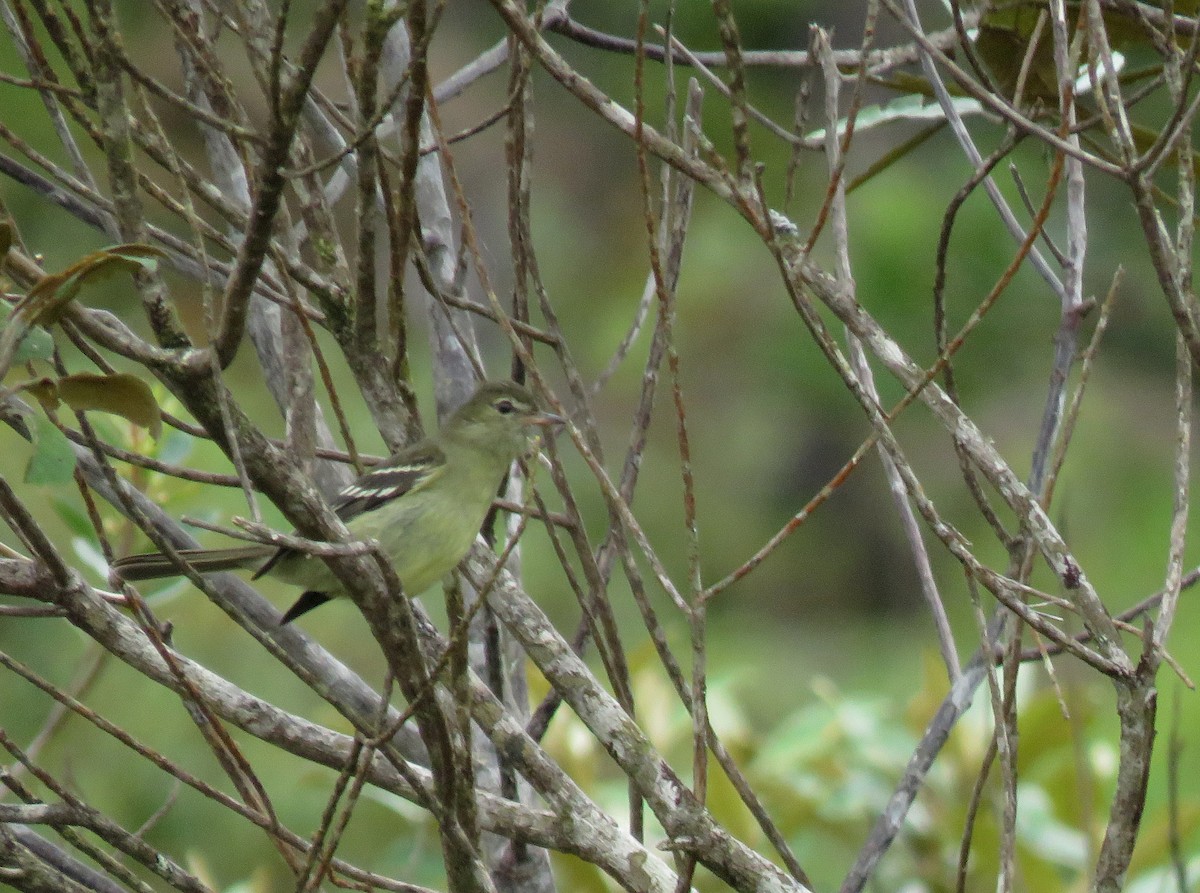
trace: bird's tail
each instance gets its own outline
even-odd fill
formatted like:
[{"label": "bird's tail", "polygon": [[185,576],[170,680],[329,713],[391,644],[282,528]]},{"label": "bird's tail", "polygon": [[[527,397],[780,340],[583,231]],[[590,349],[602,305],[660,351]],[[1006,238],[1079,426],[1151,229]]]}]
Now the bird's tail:
[{"label": "bird's tail", "polygon": [[[276,551],[275,547],[267,545],[252,545],[225,549],[190,549],[178,550],[178,555],[200,574],[255,567],[271,556]],[[112,567],[127,581],[139,581],[179,575],[181,571],[179,565],[161,552],[128,555],[113,562]]]}]

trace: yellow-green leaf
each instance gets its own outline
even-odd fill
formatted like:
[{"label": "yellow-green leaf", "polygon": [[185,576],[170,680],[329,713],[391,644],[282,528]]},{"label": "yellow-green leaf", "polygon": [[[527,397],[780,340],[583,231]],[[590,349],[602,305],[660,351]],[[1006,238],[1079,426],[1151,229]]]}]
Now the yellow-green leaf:
[{"label": "yellow-green leaf", "polygon": [[17,311],[28,323],[47,325],[57,321],[66,307],[84,284],[97,282],[120,271],[153,270],[164,252],[152,246],[138,243],[130,243],[99,250],[86,256],[61,272],[43,277],[17,306]]},{"label": "yellow-green leaf", "polygon": [[55,380],[46,377],[25,382],[18,386],[18,390],[27,392],[35,398],[47,412],[52,412],[58,408],[60,401]]},{"label": "yellow-green leaf", "polygon": [[83,285],[122,270],[153,269],[163,252],[152,246],[136,243],[130,243],[107,248],[90,254],[61,272],[43,277],[15,307],[0,337],[0,378],[4,375],[16,360],[19,346],[33,327],[40,325],[49,325],[57,321]]},{"label": "yellow-green leaf", "polygon": [[1048,27],[1037,28],[1038,21],[1045,9],[1045,3],[1024,3],[997,5],[989,9],[980,22],[974,48],[997,81],[1002,92],[1009,97],[1013,96],[1022,66],[1031,49],[1030,43],[1036,32],[1038,36],[1023,92],[1023,103],[1033,98],[1041,99],[1051,108],[1057,107],[1058,92],[1057,77],[1053,55],[1053,40]]},{"label": "yellow-green leaf", "polygon": [[5,326],[0,333],[0,355],[10,356],[10,362],[0,366],[0,370],[7,370],[10,364],[27,362],[34,359],[47,360],[52,356],[54,345],[53,338],[48,331],[39,326],[23,326],[19,319],[14,321],[12,308],[0,302],[0,321]]},{"label": "yellow-green leaf", "polygon": [[161,434],[161,412],[149,385],[136,376],[124,373],[109,375],[89,373],[80,373],[60,379],[57,383],[57,393],[59,398],[75,411],[92,410],[103,411],[121,416],[135,424],[148,429],[156,440]]},{"label": "yellow-green leaf", "polygon": [[70,442],[48,417],[41,413],[36,413],[31,428],[34,451],[26,467],[24,479],[26,483],[44,485],[61,485],[72,480],[75,463],[74,452]]}]

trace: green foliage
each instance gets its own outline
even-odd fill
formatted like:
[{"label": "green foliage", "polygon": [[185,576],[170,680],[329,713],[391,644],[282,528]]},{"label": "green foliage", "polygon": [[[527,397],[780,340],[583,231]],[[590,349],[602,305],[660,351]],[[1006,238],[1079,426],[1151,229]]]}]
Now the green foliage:
[{"label": "green foliage", "polygon": [[[940,661],[928,654],[922,683],[906,702],[842,691],[825,677],[808,679],[803,702],[761,733],[739,705],[746,701],[739,682],[727,675],[710,680],[709,706],[712,722],[819,889],[835,889],[902,774],[918,740],[948,689]],[[1043,674],[1032,673],[1040,680],[1018,694],[1018,809],[1015,856],[1023,890],[1083,889],[1105,826],[1116,760],[1104,705],[1091,689],[1059,681],[1060,690]],[[969,712],[955,728],[905,824],[900,843],[885,857],[878,876],[882,889],[899,889],[918,882],[928,890],[953,890],[971,790],[976,786],[993,728],[985,685]],[[557,717],[546,740],[549,749],[594,798],[620,812],[627,792],[624,780],[572,715]],[[634,689],[641,721],[663,753],[686,764],[692,721],[672,702],[661,678],[641,651],[634,658]],[[1003,806],[1000,765],[992,761],[974,821],[966,890],[994,889],[999,864]],[[707,806],[725,826],[766,854],[774,854],[768,842],[711,754]],[[1133,889],[1170,873],[1169,818],[1165,805],[1146,814],[1130,882]],[[560,858],[557,866],[572,891],[611,890],[600,873],[574,859]],[[1186,841],[1200,826],[1200,798],[1192,785],[1184,785],[1177,830]],[[698,887],[715,892],[726,888],[701,873]]]},{"label": "green foliage", "polygon": [[56,486],[68,483],[72,478],[75,465],[75,457],[71,443],[50,418],[39,412],[31,413],[32,423],[30,429],[32,435],[33,453],[26,467],[24,478],[25,483]]},{"label": "green foliage", "polygon": [[19,386],[35,395],[48,412],[56,409],[61,401],[77,412],[89,410],[101,411],[121,416],[131,422],[147,429],[156,440],[162,431],[161,412],[149,385],[136,376],[129,374],[109,374],[77,373],[56,379],[44,378]]},{"label": "green foliage", "polygon": [[153,271],[156,267],[158,258],[164,253],[154,246],[132,243],[110,247],[88,254],[59,273],[47,275],[34,285],[25,299],[17,305],[16,312],[28,324],[47,325],[58,321],[67,305],[75,299],[83,285],[98,283],[119,272]]},{"label": "green foliage", "polygon": [[[51,357],[54,345],[53,338],[45,328],[36,325],[26,327],[19,337],[13,336],[15,340],[12,355],[12,363],[23,363],[33,360],[47,360]],[[6,332],[15,311],[7,304],[0,302],[0,323]]]},{"label": "green foliage", "polygon": [[0,335],[0,375],[4,374],[21,357],[21,345],[28,339],[30,331],[39,326],[47,326],[57,322],[84,285],[101,281],[120,271],[154,270],[163,251],[152,246],[137,244],[124,244],[100,250],[87,255],[60,272],[43,276],[13,308]]},{"label": "green foliage", "polygon": [[[909,557],[887,547],[900,539],[875,469],[867,462],[831,503],[712,611],[724,617],[738,667],[773,667],[778,675],[755,691],[740,673],[713,660],[708,703],[714,724],[823,891],[835,887],[892,790],[946,686],[935,662],[903,703],[886,693],[901,689],[886,652],[918,649]],[[677,324],[696,465],[706,582],[738,565],[821,486],[864,436],[863,417],[803,333],[773,274],[763,273],[763,249],[732,213],[697,218],[686,248]],[[1098,587],[1132,601],[1160,576],[1171,454],[1170,397],[1148,373],[1155,363],[1169,368],[1172,339],[1151,270],[1132,268],[1060,490],[1068,522],[1072,539]],[[545,90],[534,181],[535,221],[542,273],[586,375],[602,368],[627,329],[646,274],[644,229],[637,191],[619,179],[633,168],[628,144],[606,130],[588,131],[561,111],[562,95]],[[1034,669],[1020,700],[1018,863],[1022,890],[1082,889],[1107,813],[1116,753],[1106,688],[1090,689],[1064,671],[1068,720],[1050,683]],[[949,198],[972,172],[956,151],[939,138],[883,152],[884,163],[850,202],[857,298],[922,362],[932,355],[930,296],[937,229]],[[957,360],[964,404],[1013,458],[1028,454],[1021,414],[1036,416],[1058,305],[1020,279]],[[952,889],[967,801],[986,749],[991,715],[982,700],[954,733],[876,882],[879,889]],[[248,893],[281,888],[283,875],[263,837],[227,815],[210,827],[185,800],[153,831],[175,851],[201,846],[190,866],[214,888]],[[284,674],[263,671],[262,655],[182,581],[161,592],[184,593],[167,616],[183,652],[333,726],[342,721]],[[154,256],[127,245],[90,254],[43,282],[12,333],[12,363],[50,359],[55,344],[46,329],[82,288],[111,273],[153,267]],[[976,195],[964,207],[950,239],[948,304],[951,322],[960,324],[1011,257],[1014,245]],[[197,441],[174,429],[152,444],[145,434],[157,424],[157,401],[136,378],[126,385],[89,381],[69,406],[112,413],[105,439],[174,464],[186,459]],[[412,808],[369,790],[360,809],[376,822],[356,820],[348,844],[438,881],[436,838]],[[679,483],[668,407],[655,422],[636,509],[672,572],[685,564],[677,528]],[[627,786],[597,744],[563,710],[547,740],[566,770],[614,814],[627,808]],[[690,723],[646,650],[633,655],[639,719],[677,767],[690,761]],[[862,107],[846,172],[852,176],[900,129],[936,115],[921,77],[896,78],[906,95]],[[988,537],[964,509],[956,461],[941,436],[912,433],[918,406],[898,423],[938,507],[977,545]],[[144,681],[119,677],[95,699],[112,715],[132,714],[190,760],[202,747],[174,697],[144,697]],[[1002,80],[1013,83],[1044,2],[994,6],[977,45]],[[244,505],[239,492],[171,479],[118,464],[117,468],[170,512],[225,520]],[[297,772],[274,751],[261,759],[265,781],[290,827],[307,828],[319,817],[332,778],[318,771]],[[1092,181],[1096,223],[1088,273],[1101,293],[1114,266],[1131,262],[1128,196],[1104,199],[1105,182]],[[1150,800],[1128,890],[1170,889],[1170,823],[1161,791]],[[1002,809],[998,767],[992,767],[973,833],[967,890],[995,888]],[[70,445],[48,417],[37,413],[29,480],[62,486],[71,480]],[[331,606],[318,636],[335,653],[381,674],[352,606]],[[707,804],[732,832],[772,852],[728,780],[711,760]],[[64,486],[51,503],[85,569],[103,571],[90,522],[73,489]],[[596,396],[597,411],[624,425],[632,407],[653,318],[610,388]],[[737,9],[746,35],[779,39],[782,21],[800,22],[794,7],[756,0]],[[560,890],[610,890],[601,871],[569,857],[556,857]],[[550,603],[563,591],[561,571],[544,574],[532,530],[525,559],[532,590]],[[485,136],[456,145],[456,160],[476,176],[499,181]],[[159,808],[158,791],[139,786],[112,808],[132,828]],[[107,809],[104,761],[79,759],[77,749],[61,759]],[[1043,98],[1043,115],[1057,113],[1043,35],[1025,96]],[[823,201],[825,159],[802,158],[796,205]],[[64,624],[35,642],[64,674],[78,643]],[[759,138],[767,193],[777,196],[788,149]],[[965,616],[957,565],[940,552],[933,557],[952,612]],[[1027,143],[1012,156],[1035,191],[1050,157]],[[680,6],[679,33],[709,40],[708,5]],[[595,79],[630,97],[627,57],[606,67],[594,53]],[[1185,785],[1177,823],[1186,844],[1194,840],[1200,812],[1196,794]],[[1179,622],[1172,647],[1187,659],[1195,652],[1197,623]],[[18,701],[10,686],[6,714],[23,722],[46,708]],[[753,100],[792,109],[795,72],[786,73],[787,91]],[[636,10],[588,9],[588,15],[622,17],[610,30],[627,32]],[[205,470],[230,471],[207,443],[192,463]],[[133,531],[102,506],[108,531],[128,544]],[[608,513],[598,498],[583,511],[600,536]],[[623,428],[611,436],[610,468],[617,469],[627,436]],[[336,258],[335,244],[319,238],[311,250],[328,264]],[[240,397],[262,378],[237,376],[227,378]],[[268,429],[278,418],[256,406],[250,414]],[[718,151],[728,150],[726,127],[712,125]],[[554,134],[572,148],[570,165],[555,150]],[[726,121],[726,105],[710,101],[711,121]],[[813,254],[823,264],[831,240],[827,230]],[[1158,135],[1134,123],[1140,149]],[[770,643],[755,637],[764,623],[779,628]],[[978,111],[974,100],[954,98],[961,114]],[[481,38],[475,23],[451,43]],[[564,631],[577,620],[560,600]],[[900,396],[894,381],[880,385],[890,401]],[[77,376],[48,382],[54,396]],[[180,310],[201,306],[180,289]],[[848,524],[832,524],[849,501]],[[883,635],[909,638],[880,648]],[[701,874],[702,889],[725,889]]]},{"label": "green foliage", "polygon": [[[26,466],[23,480],[31,484],[59,486],[71,481],[76,464],[72,444],[55,422],[54,414],[62,402],[75,411],[99,411],[116,414],[149,430],[156,439],[161,433],[161,413],[149,386],[138,377],[127,373],[107,374],[83,372],[61,376],[35,378],[15,385],[12,390],[33,396],[44,412],[26,412],[33,451]],[[119,271],[153,270],[163,252],[151,246],[130,243],[90,253],[60,272],[42,277],[15,306],[0,303],[0,376],[14,365],[52,360],[56,343],[46,327],[56,323],[84,285],[99,282]],[[0,232],[1,258],[12,242],[12,224],[5,222]]]}]

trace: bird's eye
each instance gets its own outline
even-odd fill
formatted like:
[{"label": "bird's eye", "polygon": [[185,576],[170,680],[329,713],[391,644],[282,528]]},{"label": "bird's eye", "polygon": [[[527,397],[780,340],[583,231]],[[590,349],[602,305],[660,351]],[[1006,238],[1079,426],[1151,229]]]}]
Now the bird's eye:
[{"label": "bird's eye", "polygon": [[510,400],[502,399],[495,404],[497,411],[503,414],[512,414],[516,409],[515,405]]}]

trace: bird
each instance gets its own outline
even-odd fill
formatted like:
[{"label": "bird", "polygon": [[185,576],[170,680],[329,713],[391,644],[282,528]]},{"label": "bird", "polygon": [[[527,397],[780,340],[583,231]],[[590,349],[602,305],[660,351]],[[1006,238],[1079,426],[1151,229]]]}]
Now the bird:
[{"label": "bird", "polygon": [[[535,397],[525,388],[513,382],[486,382],[449,418],[437,434],[401,449],[339,492],[332,505],[355,539],[377,541],[391,562],[407,596],[417,596],[449,574],[468,552],[513,461],[528,452],[534,431],[562,424],[562,417],[541,410]],[[323,559],[297,549],[261,544],[235,548],[179,550],[178,554],[200,574],[255,567],[254,580],[267,576],[304,588],[303,594],[281,617],[281,626],[346,592]],[[122,557],[111,564],[124,580],[132,582],[178,575],[181,567],[160,551]]]}]

